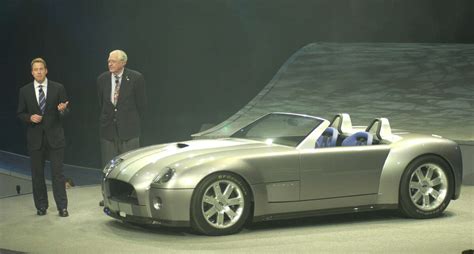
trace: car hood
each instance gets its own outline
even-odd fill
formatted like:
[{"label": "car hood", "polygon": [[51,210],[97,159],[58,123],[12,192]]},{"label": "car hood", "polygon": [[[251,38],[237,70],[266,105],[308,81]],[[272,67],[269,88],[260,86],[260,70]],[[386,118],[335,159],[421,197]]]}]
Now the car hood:
[{"label": "car hood", "polygon": [[145,188],[158,176],[162,174],[166,171],[167,167],[171,167],[177,171],[188,170],[197,165],[223,158],[227,158],[231,156],[244,156],[250,154],[255,154],[257,150],[262,153],[266,150],[269,152],[277,150],[288,149],[288,147],[250,140],[242,139],[227,138],[225,139],[201,140],[193,140],[189,141],[157,145],[134,150],[119,156],[123,161],[113,170],[109,174],[107,178],[112,178],[131,183],[136,187],[140,185]]}]

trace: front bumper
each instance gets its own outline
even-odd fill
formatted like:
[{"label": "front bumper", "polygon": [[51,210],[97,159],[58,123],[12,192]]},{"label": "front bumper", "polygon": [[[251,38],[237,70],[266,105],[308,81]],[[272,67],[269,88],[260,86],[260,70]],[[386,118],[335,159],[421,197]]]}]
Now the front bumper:
[{"label": "front bumper", "polygon": [[148,188],[141,190],[134,187],[136,199],[130,200],[115,197],[110,191],[109,183],[106,179],[103,183],[104,211],[108,216],[124,221],[142,224],[149,224],[169,226],[182,227],[190,226],[190,207],[192,195],[194,189],[170,189]]},{"label": "front bumper", "polygon": [[111,210],[107,207],[104,208],[104,213],[113,218],[123,221],[127,222],[140,224],[155,225],[160,225],[174,227],[189,227],[190,225],[189,221],[173,221],[165,220],[154,218],[137,216],[133,215],[124,214],[123,212],[119,212]]}]

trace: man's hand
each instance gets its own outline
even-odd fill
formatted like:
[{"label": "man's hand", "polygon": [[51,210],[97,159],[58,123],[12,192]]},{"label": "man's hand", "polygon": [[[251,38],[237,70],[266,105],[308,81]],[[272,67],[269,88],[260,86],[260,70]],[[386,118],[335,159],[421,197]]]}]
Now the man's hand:
[{"label": "man's hand", "polygon": [[63,112],[64,112],[65,108],[66,109],[69,102],[69,101],[64,102],[66,103],[60,103],[57,107],[58,111]]},{"label": "man's hand", "polygon": [[30,120],[31,122],[36,123],[40,123],[42,120],[42,116],[37,114],[33,114],[35,115],[31,115]]}]

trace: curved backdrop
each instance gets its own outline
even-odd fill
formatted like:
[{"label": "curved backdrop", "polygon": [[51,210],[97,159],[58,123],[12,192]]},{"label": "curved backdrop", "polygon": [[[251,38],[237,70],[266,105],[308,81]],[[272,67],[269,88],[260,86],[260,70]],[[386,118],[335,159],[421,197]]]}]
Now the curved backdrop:
[{"label": "curved backdrop", "polygon": [[372,119],[379,117],[388,117],[393,128],[429,134],[435,134],[459,141],[474,141],[474,44],[430,44],[408,43],[311,43],[300,49],[290,57],[261,92],[243,108],[224,122],[206,131],[196,134],[195,137],[226,137],[242,126],[268,112],[281,111],[309,114],[331,119],[336,113],[345,112],[350,114],[354,125],[368,125]]}]

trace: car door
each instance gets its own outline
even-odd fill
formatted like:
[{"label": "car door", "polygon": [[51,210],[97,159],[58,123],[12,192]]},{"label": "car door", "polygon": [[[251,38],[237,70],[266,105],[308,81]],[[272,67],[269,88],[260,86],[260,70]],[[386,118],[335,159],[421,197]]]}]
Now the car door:
[{"label": "car door", "polygon": [[376,194],[378,192],[379,180],[381,172],[389,151],[389,145],[379,145],[344,147],[336,147],[309,149],[302,150],[300,154],[300,200],[305,200],[324,199],[346,197]]}]

